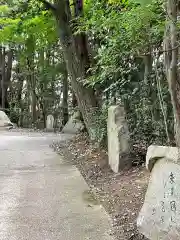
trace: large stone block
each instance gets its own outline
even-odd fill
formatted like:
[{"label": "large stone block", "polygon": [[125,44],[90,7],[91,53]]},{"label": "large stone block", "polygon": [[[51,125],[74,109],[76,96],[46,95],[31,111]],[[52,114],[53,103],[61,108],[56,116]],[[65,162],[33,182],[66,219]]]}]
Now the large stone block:
[{"label": "large stone block", "polygon": [[108,134],[108,150],[109,164],[112,170],[116,173],[125,168],[130,166],[131,162],[129,158],[129,153],[130,147],[129,142],[130,138],[129,137],[129,133],[125,116],[124,108],[121,106],[111,106],[108,110],[108,122],[107,126]]},{"label": "large stone block", "polygon": [[172,147],[154,146],[150,146],[147,153],[146,163],[147,167],[151,172],[150,180],[146,194],[143,206],[140,212],[137,220],[137,224],[139,231],[151,240],[175,240],[180,239],[180,176],[179,153],[179,149]]},{"label": "large stone block", "polygon": [[158,159],[163,158],[171,159],[171,161],[177,162],[179,158],[180,154],[180,149],[176,147],[159,146],[155,145],[150,145],[152,146],[149,146],[147,151],[146,158],[146,168],[150,171],[151,171],[154,165]]}]

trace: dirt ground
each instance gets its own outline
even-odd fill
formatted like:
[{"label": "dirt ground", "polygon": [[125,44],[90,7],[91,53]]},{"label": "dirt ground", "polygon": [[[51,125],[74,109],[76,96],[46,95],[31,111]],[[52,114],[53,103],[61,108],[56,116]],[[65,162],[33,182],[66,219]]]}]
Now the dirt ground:
[{"label": "dirt ground", "polygon": [[64,156],[69,161],[76,165],[85,179],[89,185],[92,191],[101,203],[112,218],[112,231],[110,234],[116,236],[117,240],[122,238],[122,233],[124,240],[141,240],[146,238],[139,234],[136,228],[136,219],[143,202],[149,178],[149,174],[144,167],[140,166],[133,167],[128,171],[121,172],[117,174],[112,172],[108,165],[108,159],[106,150],[98,149],[89,144],[88,139],[85,135],[77,135],[74,139],[67,143],[54,143],[53,146],[56,151]]}]

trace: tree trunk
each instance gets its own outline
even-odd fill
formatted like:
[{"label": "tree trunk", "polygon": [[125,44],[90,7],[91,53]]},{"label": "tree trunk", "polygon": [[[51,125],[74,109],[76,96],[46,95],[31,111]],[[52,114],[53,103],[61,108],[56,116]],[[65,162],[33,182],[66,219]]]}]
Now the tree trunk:
[{"label": "tree trunk", "polygon": [[[150,89],[149,84],[151,84],[150,82],[150,78],[152,70],[152,58],[151,54],[150,54],[143,56],[144,70],[144,82],[142,90],[143,92],[143,104],[144,112],[146,112],[146,114],[151,113],[151,111],[149,105],[149,99],[150,95],[149,97]],[[150,49],[149,50],[150,52]]]},{"label": "tree trunk", "polygon": [[40,52],[39,58],[39,62],[40,70],[39,68],[41,78],[44,78],[42,79],[44,80],[40,79],[40,92],[38,100],[39,102],[42,113],[43,121],[43,126],[45,130],[46,126],[46,109],[45,104],[46,106],[46,101],[44,99],[44,94],[46,87],[46,75],[44,74],[45,62],[45,52],[43,48]]},{"label": "tree trunk", "polygon": [[76,96],[74,92],[72,92],[72,104],[73,108],[76,108],[77,106],[77,101]]},{"label": "tree trunk", "polygon": [[33,67],[33,62],[32,58],[27,57],[29,58],[27,58],[28,72],[28,78],[29,92],[30,102],[32,114],[32,124],[35,124],[36,120],[36,97],[35,88],[36,88],[34,72]]},{"label": "tree trunk", "polygon": [[1,107],[5,109],[5,113],[6,111],[8,113],[7,109],[9,108],[8,97],[8,93],[7,91],[10,84],[12,68],[12,62],[13,54],[12,50],[9,50],[7,54],[7,65],[6,62],[6,54],[5,49],[4,47],[0,47],[0,83],[1,81],[0,90],[0,103]]},{"label": "tree trunk", "polygon": [[7,53],[7,65],[5,69],[6,69],[5,76],[4,89],[5,87],[5,108],[8,109],[9,109],[8,94],[8,89],[10,85],[11,81],[12,69],[13,55],[13,51],[11,48]]},{"label": "tree trunk", "polygon": [[37,105],[36,96],[36,81],[34,71],[34,61],[35,49],[35,45],[33,36],[30,36],[27,40],[26,45],[27,43],[27,53],[28,57],[27,58],[28,74],[28,78],[30,90],[31,101],[32,119],[32,124],[35,124],[37,119],[36,110],[36,103]]},{"label": "tree trunk", "polygon": [[68,111],[68,75],[66,71],[65,72],[63,76],[63,99],[62,103],[63,115],[62,113],[63,117],[63,126],[67,123],[69,118]]},{"label": "tree trunk", "polygon": [[4,111],[5,109],[5,49],[3,46],[2,51],[1,55],[2,53],[1,64],[1,106]]},{"label": "tree trunk", "polygon": [[6,76],[5,87],[5,88],[6,93],[9,86],[11,80],[12,68],[13,54],[13,50],[9,50],[7,53],[7,67],[6,74],[5,78]]},{"label": "tree trunk", "polygon": [[37,119],[36,108],[36,96],[35,89],[32,89],[31,93],[32,99],[32,123],[35,124]]},{"label": "tree trunk", "polygon": [[174,118],[174,124],[175,134],[176,144],[179,148],[180,146],[180,82],[179,80],[177,64],[178,64],[178,55],[177,28],[176,23],[177,25],[177,15],[178,7],[177,9],[178,1],[179,0],[167,0],[167,19],[165,32],[164,43],[164,61],[169,88],[169,91],[171,96],[171,100],[173,108]]},{"label": "tree trunk", "polygon": [[[85,33],[79,33],[74,36],[74,40],[77,53],[82,63],[85,67],[85,71],[87,71],[89,69],[90,65],[90,60],[89,56],[88,47],[87,37]],[[74,10],[74,28],[76,28],[77,24],[76,19],[79,17],[83,16],[83,0],[73,0]]]},{"label": "tree trunk", "polygon": [[74,92],[76,96],[79,108],[81,112],[87,129],[91,139],[94,139],[95,133],[95,123],[94,119],[97,105],[96,97],[92,88],[88,88],[83,85],[83,80],[85,79],[86,71],[86,65],[81,59],[77,51],[74,38],[70,27],[71,23],[71,16],[70,7],[68,1],[64,0],[56,0],[56,4],[53,5],[45,1],[43,1],[46,6],[50,8],[53,12],[56,18],[59,32],[60,39],[62,47],[64,57],[69,75],[71,79],[71,84]]},{"label": "tree trunk", "polygon": [[144,83],[147,87],[149,80],[149,79],[152,69],[152,58],[151,54],[149,54],[143,57],[144,67]]},{"label": "tree trunk", "polygon": [[23,126],[23,112],[24,110],[22,101],[22,97],[23,83],[24,81],[20,67],[20,64],[18,64],[17,68],[16,72],[17,71],[18,84],[17,95],[17,100],[20,110],[20,114],[18,122],[21,127]]}]

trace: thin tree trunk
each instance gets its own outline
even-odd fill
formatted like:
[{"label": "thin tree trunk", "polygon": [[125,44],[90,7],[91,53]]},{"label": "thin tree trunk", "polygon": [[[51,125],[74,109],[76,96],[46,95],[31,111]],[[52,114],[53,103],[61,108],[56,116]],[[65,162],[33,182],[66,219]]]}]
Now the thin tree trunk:
[{"label": "thin tree trunk", "polygon": [[69,118],[68,111],[68,75],[66,71],[65,70],[63,77],[63,99],[62,103],[63,115],[62,113],[63,117],[63,126],[67,123]]},{"label": "thin tree trunk", "polygon": [[167,0],[167,19],[165,32],[164,45],[164,56],[164,60],[167,78],[169,87],[169,91],[171,96],[171,100],[173,108],[174,116],[174,124],[175,134],[176,144],[179,148],[180,146],[180,84],[178,74],[177,72],[178,70],[177,66],[178,62],[178,52],[177,31],[177,10],[178,0]]},{"label": "thin tree trunk", "polygon": [[44,97],[45,85],[46,79],[45,79],[46,77],[44,73],[45,61],[45,52],[43,48],[40,52],[39,58],[39,62],[40,70],[39,68],[41,79],[43,76],[43,80],[45,81],[40,80],[40,92],[39,99],[38,99],[42,113],[43,121],[43,126],[45,130],[46,126],[46,110]]},{"label": "thin tree trunk", "polygon": [[17,69],[18,84],[17,97],[17,101],[20,109],[20,113],[19,120],[18,119],[19,126],[21,126],[22,128],[23,122],[23,113],[24,109],[23,108],[22,97],[23,83],[24,81],[20,67],[20,64],[18,64]]},{"label": "thin tree trunk", "polygon": [[11,48],[7,53],[7,65],[5,75],[5,80],[4,84],[5,92],[5,108],[7,109],[9,108],[8,95],[8,89],[10,85],[11,81],[12,69],[13,55],[13,51]]},{"label": "thin tree trunk", "polygon": [[147,55],[143,57],[144,65],[144,84],[147,85],[148,85],[150,74],[152,70],[152,57],[149,53],[149,55]]},{"label": "thin tree trunk", "polygon": [[[149,55],[143,56],[144,70],[144,84],[143,89],[142,89],[144,93],[143,102],[143,107],[145,112],[149,111],[150,113],[151,111],[149,107],[149,91],[150,77],[152,70],[152,58],[151,54],[147,54]],[[150,52],[150,49],[149,50]]]},{"label": "thin tree trunk", "polygon": [[168,144],[170,144],[171,140],[170,135],[168,129],[167,114],[167,110],[166,112],[165,105],[163,99],[162,91],[161,82],[161,78],[158,73],[158,70],[159,56],[156,63],[156,70],[155,68],[156,75],[157,89],[157,93],[159,100],[159,102],[162,113],[164,121],[164,125],[167,139]]},{"label": "thin tree trunk", "polygon": [[2,51],[2,72],[1,87],[1,106],[4,111],[5,109],[5,49],[3,46]]},{"label": "thin tree trunk", "polygon": [[7,68],[6,75],[5,88],[6,93],[9,86],[11,80],[12,68],[13,54],[13,50],[9,50],[7,53]]},{"label": "thin tree trunk", "polygon": [[27,56],[28,73],[28,78],[30,90],[31,101],[32,119],[32,124],[35,124],[37,119],[36,108],[37,101],[36,100],[36,81],[34,71],[34,40],[32,36],[31,35],[27,41],[27,50],[28,58]]},{"label": "thin tree trunk", "polygon": [[36,96],[35,89],[32,89],[31,93],[32,97],[32,123],[35,124],[37,119],[36,108],[36,103],[37,105],[36,100]]},{"label": "thin tree trunk", "polygon": [[28,70],[29,71],[28,76],[29,93],[29,96],[31,100],[30,102],[31,102],[32,119],[32,124],[35,124],[36,120],[36,99],[35,86],[36,88],[35,79],[33,67],[33,62],[32,58],[28,58],[27,60]]}]

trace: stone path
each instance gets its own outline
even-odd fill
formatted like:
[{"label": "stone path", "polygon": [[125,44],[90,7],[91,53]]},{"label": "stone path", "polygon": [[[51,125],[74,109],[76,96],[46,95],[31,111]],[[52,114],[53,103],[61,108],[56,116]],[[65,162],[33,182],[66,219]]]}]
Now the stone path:
[{"label": "stone path", "polygon": [[89,207],[82,197],[84,191],[88,189],[87,185],[77,169],[73,166],[67,163],[49,147],[49,144],[54,140],[64,140],[71,136],[66,135],[44,134],[36,133],[4,132],[0,131],[0,136],[0,231],[0,240],[110,240],[114,239],[108,233],[110,229],[110,225],[109,218],[102,207],[99,205]]}]

